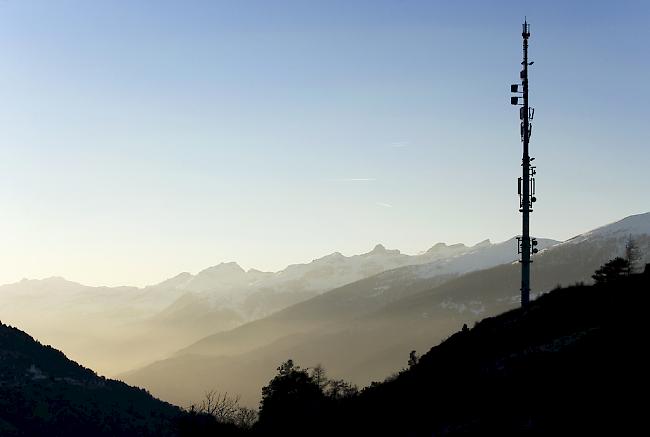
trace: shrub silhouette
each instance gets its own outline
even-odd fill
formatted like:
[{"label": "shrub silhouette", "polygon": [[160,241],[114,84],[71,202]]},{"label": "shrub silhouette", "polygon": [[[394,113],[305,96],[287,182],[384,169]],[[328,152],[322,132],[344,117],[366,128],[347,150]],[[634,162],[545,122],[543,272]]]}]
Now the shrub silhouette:
[{"label": "shrub silhouette", "polygon": [[[205,393],[204,397],[199,404],[191,406],[187,413],[198,415],[196,416],[205,415],[212,416],[218,424],[223,424],[234,425],[242,430],[251,429],[257,420],[257,411],[247,407],[240,405],[240,395],[230,395],[226,392],[219,392],[215,390],[210,390]],[[210,423],[207,419],[205,422]]]},{"label": "shrub silhouette", "polygon": [[603,284],[617,281],[624,276],[629,275],[630,271],[630,264],[628,260],[620,257],[618,257],[611,260],[599,268],[592,276],[596,284]]}]

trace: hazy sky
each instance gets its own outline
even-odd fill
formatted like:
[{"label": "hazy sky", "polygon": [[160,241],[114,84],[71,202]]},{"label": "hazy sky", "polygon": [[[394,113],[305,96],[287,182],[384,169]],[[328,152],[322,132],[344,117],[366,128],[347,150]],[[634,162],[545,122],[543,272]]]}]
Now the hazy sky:
[{"label": "hazy sky", "polygon": [[562,239],[627,215],[650,210],[649,58],[650,1],[521,2],[451,1],[325,1],[0,0],[0,283],[57,275],[89,284],[143,284],[157,282],[184,270],[193,272],[222,261],[237,260],[244,268],[277,269],[339,250],[346,255],[368,251],[378,242],[408,253],[423,251],[438,241],[475,243],[486,238],[498,241],[517,235],[520,221],[516,184],[521,158],[517,109],[509,105],[509,84],[517,81],[521,52],[521,22],[527,14],[531,27],[531,104],[536,108],[531,147],[538,166],[538,204],[532,216],[533,235]]}]

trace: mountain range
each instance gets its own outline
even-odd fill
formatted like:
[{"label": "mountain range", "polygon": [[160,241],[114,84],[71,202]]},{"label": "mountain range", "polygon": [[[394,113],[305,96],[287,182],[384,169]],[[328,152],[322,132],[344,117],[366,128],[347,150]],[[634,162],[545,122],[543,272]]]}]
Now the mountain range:
[{"label": "mountain range", "polygon": [[[62,352],[42,344],[17,328],[0,323],[0,435],[9,437],[46,436],[112,436],[285,435],[290,436],[425,435],[635,435],[643,426],[643,405],[634,394],[645,370],[642,346],[646,333],[644,318],[650,274],[650,263],[641,274],[615,274],[593,286],[579,285],[555,289],[533,300],[527,308],[517,308],[476,322],[471,329],[466,325],[420,357],[412,351],[408,364],[392,375],[359,391],[345,389],[345,383],[329,378],[325,370],[306,372],[289,359],[265,388],[265,399],[260,407],[259,422],[241,425],[217,418],[231,417],[217,412],[231,404],[214,404],[211,416],[193,409],[185,411],[151,396],[147,391],[105,378],[67,358]],[[189,373],[178,377],[191,378]]]},{"label": "mountain range", "polygon": [[[500,264],[514,259],[514,240],[494,245],[487,240],[474,246],[437,244],[421,254],[409,255],[377,245],[370,252],[359,255],[345,256],[337,252],[314,260],[308,263],[291,265],[279,272],[264,272],[253,269],[246,271],[234,262],[222,263],[193,274],[185,272],[157,284],[145,287],[90,287],[57,277],[40,280],[26,280],[0,287],[0,313],[7,322],[19,325],[43,341],[59,345],[73,358],[109,375],[114,375],[170,355],[179,349],[208,335],[240,326],[349,283],[368,278],[385,271],[406,266],[422,265],[428,277],[436,278]],[[551,240],[541,240],[543,246],[557,243]]]},{"label": "mountain range", "polygon": [[[304,264],[292,265],[278,272],[245,271],[237,263],[223,263],[194,274],[184,273],[149,287],[89,287],[60,278],[28,280],[0,287],[0,311],[3,321],[21,326],[44,342],[59,345],[70,357],[107,375],[118,375],[131,384],[146,387],[159,397],[183,406],[198,400],[207,387],[241,394],[244,402],[254,406],[259,398],[259,390],[277,364],[290,356],[310,365],[322,363],[336,376],[363,386],[401,367],[409,352],[434,344],[465,323],[512,308],[518,301],[517,242],[515,238],[495,244],[487,240],[473,246],[436,244],[427,251],[413,256],[378,245],[368,253],[351,256],[334,253]],[[624,253],[626,241],[632,235],[647,261],[650,213],[635,215],[561,242],[538,238],[540,251],[533,259],[533,290],[539,292],[580,281],[589,281],[591,273],[606,260]],[[193,375],[179,380],[172,375]]]},{"label": "mountain range", "polygon": [[[259,389],[272,375],[274,368],[289,357],[309,366],[324,364],[333,376],[364,385],[402,368],[411,350],[420,350],[440,341],[463,325],[514,308],[519,302],[519,267],[512,254],[516,252],[516,239],[499,244],[479,246],[458,255],[424,264],[398,267],[329,291],[233,329],[208,336],[176,352],[173,356],[121,375],[127,382],[145,387],[161,398],[183,405],[196,400],[206,388],[241,393],[244,401],[254,406],[259,399]],[[594,270],[613,257],[624,255],[626,242],[632,237],[643,257],[640,263],[650,262],[650,213],[628,217],[615,223],[590,231],[558,244],[552,241],[540,240],[541,251],[533,257],[532,288],[538,294],[563,285],[590,281]],[[192,375],[178,380],[174,375]]]},{"label": "mountain range", "polygon": [[[261,386],[273,375],[273,369],[290,357],[309,366],[324,364],[332,376],[364,386],[402,368],[412,350],[422,350],[437,343],[462,326],[516,307],[519,297],[519,266],[516,260],[517,242],[515,238],[495,244],[487,240],[474,246],[437,244],[422,254],[411,256],[378,245],[368,253],[348,257],[336,253],[274,273],[243,269],[235,263],[223,263],[194,274],[184,273],[149,287],[89,287],[57,277],[43,280],[27,280],[0,287],[0,313],[4,323],[20,324],[43,342],[59,345],[71,357],[104,373],[117,374],[129,384],[147,388],[156,396],[181,406],[197,402],[208,389],[241,394],[243,403],[254,407],[259,399]],[[532,260],[533,292],[542,293],[562,285],[589,281],[594,270],[612,257],[624,255],[627,242],[633,238],[642,257],[638,264],[650,262],[650,213],[632,216],[561,242],[538,238],[540,251]]]}]

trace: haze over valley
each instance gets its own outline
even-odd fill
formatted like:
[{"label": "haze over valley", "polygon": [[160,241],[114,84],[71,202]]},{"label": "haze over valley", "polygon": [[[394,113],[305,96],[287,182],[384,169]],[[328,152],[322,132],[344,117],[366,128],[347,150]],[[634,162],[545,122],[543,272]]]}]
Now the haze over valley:
[{"label": "haze over valley", "polygon": [[5,321],[24,325],[42,340],[54,344],[63,344],[70,355],[97,370],[113,375],[165,356],[205,336],[241,325],[322,293],[385,271],[411,265],[422,265],[431,270],[431,277],[444,277],[512,260],[513,241],[494,245],[486,240],[474,246],[437,244],[419,255],[410,256],[378,245],[368,253],[347,257],[337,252],[304,264],[292,265],[278,272],[245,271],[235,262],[221,263],[193,275],[186,272],[157,284],[140,289],[135,287],[89,287],[58,277],[36,280],[26,280],[0,287],[0,309],[11,315]]},{"label": "haze over valley", "polygon": [[[220,264],[195,274],[184,273],[149,287],[88,287],[60,278],[28,280],[0,287],[0,310],[9,315],[3,322],[22,326],[44,342],[59,345],[72,358],[104,374],[147,389],[160,398],[184,407],[200,399],[207,388],[240,394],[245,405],[256,406],[262,386],[282,360],[289,356],[308,366],[323,365],[335,376],[363,386],[401,369],[411,350],[424,351],[464,325],[517,306],[518,301],[517,284],[516,239],[499,243],[482,242],[472,246],[438,243],[419,255],[410,256],[378,245],[367,253],[347,257],[337,252],[304,264],[292,265],[278,272],[245,271],[234,262]],[[539,292],[584,281],[590,282],[593,271],[607,260],[624,253],[626,240],[632,236],[644,254],[650,253],[650,212],[626,218],[562,242],[540,238],[533,266],[534,289]]]}]

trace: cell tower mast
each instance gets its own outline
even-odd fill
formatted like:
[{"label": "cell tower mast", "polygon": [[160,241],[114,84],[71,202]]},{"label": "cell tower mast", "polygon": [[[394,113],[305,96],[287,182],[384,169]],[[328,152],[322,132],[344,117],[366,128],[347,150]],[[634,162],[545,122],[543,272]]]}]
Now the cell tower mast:
[{"label": "cell tower mast", "polygon": [[520,106],[520,118],[521,122],[520,129],[521,140],[523,144],[522,177],[518,178],[519,210],[522,214],[522,235],[518,238],[518,254],[521,254],[521,307],[526,307],[530,301],[530,275],[531,255],[538,252],[536,239],[530,237],[529,217],[532,210],[532,204],[536,202],[535,191],[535,181],[536,167],[530,164],[534,159],[529,156],[529,144],[532,128],[531,122],[534,116],[534,108],[529,107],[529,94],[528,67],[534,63],[528,61],[528,40],[530,36],[530,26],[526,20],[522,26],[523,54],[522,69],[520,73],[521,85],[517,84],[511,85],[511,92],[519,95],[511,97],[511,104]]}]

